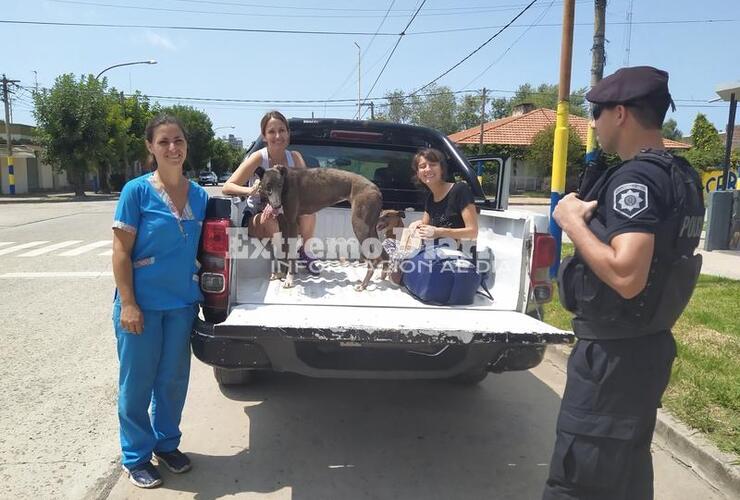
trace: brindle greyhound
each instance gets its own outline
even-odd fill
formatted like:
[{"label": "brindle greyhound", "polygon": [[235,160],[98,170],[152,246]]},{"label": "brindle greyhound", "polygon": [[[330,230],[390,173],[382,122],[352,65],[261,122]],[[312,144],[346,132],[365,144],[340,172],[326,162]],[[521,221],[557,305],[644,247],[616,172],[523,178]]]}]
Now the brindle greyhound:
[{"label": "brindle greyhound", "polygon": [[[351,221],[354,233],[360,245],[369,238],[377,238],[376,226],[382,206],[382,196],[378,187],[363,176],[342,170],[327,168],[300,169],[275,166],[265,171],[260,184],[260,192],[265,195],[270,205],[277,210],[282,209],[282,214],[278,215],[278,223],[282,234],[284,255],[288,255],[288,242],[290,238],[296,239],[298,235],[298,216],[313,213],[342,201],[349,201],[351,206]],[[292,287],[295,268],[295,258],[291,256],[286,259],[287,271],[283,286],[287,288]],[[368,271],[371,277],[376,262],[380,262],[380,257],[369,264]],[[366,278],[356,289],[363,290],[370,277]]]}]

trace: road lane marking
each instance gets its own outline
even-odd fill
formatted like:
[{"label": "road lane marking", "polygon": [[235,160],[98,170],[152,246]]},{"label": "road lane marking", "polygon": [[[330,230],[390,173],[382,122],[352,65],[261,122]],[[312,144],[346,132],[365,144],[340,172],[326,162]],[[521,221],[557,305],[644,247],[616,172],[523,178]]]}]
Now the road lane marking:
[{"label": "road lane marking", "polygon": [[21,244],[0,250],[0,255],[3,255],[11,253],[15,251],[36,246],[42,245],[49,242],[47,241],[33,241],[27,243]]},{"label": "road lane marking", "polygon": [[27,279],[50,278],[91,278],[112,277],[113,273],[109,271],[89,271],[85,272],[21,272],[0,274],[0,279]]},{"label": "road lane marking", "polygon": [[14,242],[0,242],[0,247],[6,246],[9,245],[16,243]]},{"label": "road lane marking", "polygon": [[112,244],[112,240],[102,240],[100,241],[94,242],[83,246],[76,249],[61,253],[59,256],[67,257],[80,255],[94,249]]},{"label": "road lane marking", "polygon": [[101,256],[112,256],[114,250],[110,249],[108,250],[107,250],[96,255]]},{"label": "road lane marking", "polygon": [[70,240],[51,245],[38,249],[34,250],[18,255],[18,257],[33,257],[47,253],[58,249],[63,248],[77,244],[82,242],[84,240]]}]

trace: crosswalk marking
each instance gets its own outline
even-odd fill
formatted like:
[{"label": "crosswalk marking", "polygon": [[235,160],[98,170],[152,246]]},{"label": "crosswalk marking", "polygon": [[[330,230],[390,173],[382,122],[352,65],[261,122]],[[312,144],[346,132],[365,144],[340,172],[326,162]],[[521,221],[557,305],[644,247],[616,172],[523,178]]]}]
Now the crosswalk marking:
[{"label": "crosswalk marking", "polygon": [[43,247],[44,248],[37,249],[18,255],[20,257],[33,257],[47,253],[58,249],[63,248],[77,244],[82,242],[82,240],[70,240],[51,245]]},{"label": "crosswalk marking", "polygon": [[112,248],[103,252],[96,254],[99,256],[112,256],[113,252]]},{"label": "crosswalk marking", "polygon": [[3,255],[27,248],[29,248],[47,243],[49,241],[33,241],[30,242],[13,246],[0,250],[0,255]]},{"label": "crosswalk marking", "polygon": [[6,246],[9,245],[14,244],[14,242],[0,242],[0,247]]},{"label": "crosswalk marking", "polygon": [[0,274],[0,279],[14,279],[37,278],[94,278],[109,277],[113,276],[113,273],[109,271],[85,271],[81,272],[26,272],[8,273]]},{"label": "crosswalk marking", "polygon": [[74,256],[80,255],[96,248],[111,245],[111,240],[100,240],[102,241],[93,242],[78,248],[61,253],[59,256],[69,257]]}]

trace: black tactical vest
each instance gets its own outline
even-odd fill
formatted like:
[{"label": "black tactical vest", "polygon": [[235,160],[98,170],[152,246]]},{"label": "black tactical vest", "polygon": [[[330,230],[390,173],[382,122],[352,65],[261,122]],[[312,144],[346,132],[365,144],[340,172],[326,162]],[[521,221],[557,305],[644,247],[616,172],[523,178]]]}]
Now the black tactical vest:
[{"label": "black tactical vest", "polygon": [[[698,174],[684,159],[664,152],[645,150],[636,156],[633,160],[646,161],[662,167],[672,182],[673,206],[669,217],[656,228],[654,253],[646,286],[635,298],[625,299],[596,276],[587,266],[578,253],[564,260],[560,267],[559,280],[560,299],[564,307],[575,314],[572,327],[577,337],[593,339],[629,338],[652,334],[672,328],[686,306],[693,292],[701,266],[701,255],[693,255],[698,245],[703,225],[704,213],[703,192]],[[604,172],[587,193],[581,193],[584,201],[598,200],[602,196],[610,178],[625,162]],[[608,244],[606,228],[595,216],[587,225],[600,241]]]}]

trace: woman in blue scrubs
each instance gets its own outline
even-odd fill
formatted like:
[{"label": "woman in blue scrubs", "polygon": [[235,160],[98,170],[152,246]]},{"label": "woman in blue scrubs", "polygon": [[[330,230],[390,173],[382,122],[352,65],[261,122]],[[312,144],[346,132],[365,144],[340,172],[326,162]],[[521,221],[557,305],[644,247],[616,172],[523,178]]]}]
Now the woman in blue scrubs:
[{"label": "woman in blue scrubs", "polygon": [[157,116],[146,128],[146,146],[156,162],[156,170],[127,182],[120,195],[113,222],[113,269],[116,285],[113,318],[120,367],[118,409],[123,467],[133,484],[147,489],[162,484],[161,476],[151,461],[153,453],[159,463],[177,474],[191,469],[190,459],[178,450],[181,434],[179,427],[188,385],[190,365],[190,337],[192,325],[202,298],[198,281],[197,251],[208,197],[204,189],[183,177],[183,166],[187,153],[187,138],[181,123],[172,116]]}]

